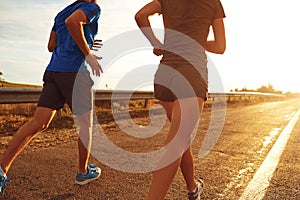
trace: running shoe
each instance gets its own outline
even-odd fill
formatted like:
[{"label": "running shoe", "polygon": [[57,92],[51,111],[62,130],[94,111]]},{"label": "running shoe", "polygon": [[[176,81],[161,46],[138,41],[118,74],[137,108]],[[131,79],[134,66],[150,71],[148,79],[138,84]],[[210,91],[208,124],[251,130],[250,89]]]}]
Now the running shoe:
[{"label": "running shoe", "polygon": [[204,183],[202,179],[198,179],[196,182],[196,191],[194,192],[189,192],[188,195],[188,199],[191,200],[200,200],[200,196],[202,192],[204,187]]},{"label": "running shoe", "polygon": [[78,173],[76,174],[76,178],[75,183],[81,185],[83,185],[89,183],[91,181],[98,179],[101,173],[101,169],[94,164],[90,164],[87,169],[87,173],[85,174]]},{"label": "running shoe", "polygon": [[9,180],[6,175],[0,174],[0,191],[4,197],[4,191],[6,187],[6,183],[11,182],[10,178]]}]

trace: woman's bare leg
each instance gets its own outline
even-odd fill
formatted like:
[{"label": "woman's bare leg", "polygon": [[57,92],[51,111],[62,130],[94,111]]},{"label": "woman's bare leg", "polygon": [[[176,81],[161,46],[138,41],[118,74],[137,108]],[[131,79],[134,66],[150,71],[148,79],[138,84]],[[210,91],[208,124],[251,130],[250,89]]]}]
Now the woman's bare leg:
[{"label": "woman's bare leg", "polygon": [[180,165],[180,168],[185,180],[187,187],[188,191],[190,192],[194,190],[196,186],[196,184],[194,174],[194,164],[193,159],[190,148],[188,148],[186,152],[183,154]]},{"label": "woman's bare leg", "polygon": [[[153,174],[153,178],[152,182],[148,196],[148,200],[159,200],[164,199],[165,196],[179,167],[181,158],[179,156],[179,158],[167,166],[154,172]],[[172,103],[166,103],[164,106],[164,102],[160,103],[163,105],[166,110],[167,115],[169,115],[168,117],[172,118],[169,132],[168,137],[166,143],[169,143],[176,134],[180,123],[180,114],[177,112],[180,112],[180,108],[178,106],[176,102]]]},{"label": "woman's bare leg", "polygon": [[[195,189],[196,185],[194,171],[194,165],[192,153],[190,147],[189,147],[183,155],[181,161],[180,167],[186,183],[188,191],[191,192]],[[205,99],[199,98],[198,99],[199,114],[202,112],[204,100]]]},{"label": "woman's bare leg", "polygon": [[[187,184],[188,190],[191,191],[195,188],[194,171],[193,160],[189,146],[181,157],[179,154],[177,159],[167,166],[154,172],[152,182],[148,196],[148,200],[157,200],[164,199],[165,196],[180,165],[182,172]],[[166,143],[168,144],[177,134],[179,129],[180,123],[185,123],[182,125],[187,127],[187,137],[191,137],[190,136],[195,125],[198,121],[202,109],[203,99],[199,97],[198,101],[199,111],[195,112],[194,106],[189,108],[190,99],[180,100],[182,102],[176,101],[174,103],[168,102],[160,102],[166,110],[167,115],[171,122],[169,134]],[[186,106],[184,112],[191,112],[190,116],[186,113],[182,115],[180,105],[184,105]],[[191,100],[195,103],[195,99]],[[182,119],[183,116],[187,119]],[[180,150],[183,147],[179,147]]]}]

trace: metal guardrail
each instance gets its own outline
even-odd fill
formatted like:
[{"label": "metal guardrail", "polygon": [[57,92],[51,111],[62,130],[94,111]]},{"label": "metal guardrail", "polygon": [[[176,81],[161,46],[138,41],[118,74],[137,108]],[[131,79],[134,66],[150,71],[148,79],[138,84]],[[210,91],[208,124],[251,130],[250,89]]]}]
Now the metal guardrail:
[{"label": "metal guardrail", "polygon": [[[0,104],[8,104],[31,103],[37,103],[38,100],[41,93],[42,88],[0,88]],[[127,99],[136,100],[143,100],[154,99],[153,92],[151,91],[134,91],[136,92],[129,91],[107,90],[95,90],[95,101],[112,100],[110,99],[119,100],[129,100]],[[209,93],[208,98],[213,101],[218,98],[223,98],[225,97],[228,102],[234,98],[244,98],[249,99],[259,97],[285,97],[285,95],[277,94],[266,93],[254,92],[231,92],[227,93]]]},{"label": "metal guardrail", "polygon": [[[9,104],[30,103],[37,103],[42,90],[41,88],[0,88],[0,104]],[[149,91],[138,91],[134,92],[130,91],[124,91],[100,90],[96,90],[95,93],[95,101],[112,100],[110,99],[123,100],[130,99],[134,100],[143,99],[154,99],[153,92]]]},{"label": "metal guardrail", "polygon": [[26,103],[36,103],[38,100],[41,93],[41,89],[39,88],[0,88],[0,104],[7,104]]},{"label": "metal guardrail", "polygon": [[208,99],[212,101],[213,101],[216,99],[223,98],[225,97],[227,102],[229,102],[237,100],[248,100],[263,99],[267,99],[265,98],[272,99],[277,98],[282,98],[286,97],[286,95],[280,94],[271,93],[253,92],[231,92],[227,93],[209,93],[208,95]]}]

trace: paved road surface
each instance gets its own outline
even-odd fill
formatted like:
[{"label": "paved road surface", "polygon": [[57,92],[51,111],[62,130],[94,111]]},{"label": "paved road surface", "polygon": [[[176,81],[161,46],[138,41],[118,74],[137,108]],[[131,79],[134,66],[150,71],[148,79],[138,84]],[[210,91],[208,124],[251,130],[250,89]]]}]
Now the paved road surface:
[{"label": "paved road surface", "polygon": [[[240,200],[246,199],[281,200],[300,200],[300,119],[294,115],[300,108],[300,99],[278,102],[268,102],[247,106],[229,106],[226,110],[226,118],[224,128],[217,144],[210,154],[203,159],[195,158],[195,171],[197,175],[203,177],[205,181],[205,188],[201,199]],[[151,173],[129,173],[116,170],[102,164],[98,159],[91,159],[102,168],[103,172],[99,180],[84,186],[73,185],[74,177],[77,166],[77,153],[75,137],[66,141],[62,141],[53,146],[42,148],[34,148],[34,143],[17,158],[8,175],[14,181],[7,187],[5,198],[0,199],[50,199],[54,200],[77,199],[120,199],[124,200],[145,199],[151,180]],[[159,147],[162,143],[153,140],[162,140],[168,129],[168,122],[159,135],[149,139],[139,139],[128,137],[112,124],[108,129],[107,136],[119,147],[136,152],[147,150],[151,151]],[[283,134],[285,129],[294,118],[294,123],[288,134],[286,146],[282,147],[282,155],[278,155],[278,160],[272,173],[265,172],[254,179],[256,172],[265,167],[263,164],[278,138]],[[198,155],[199,150],[209,126],[210,116],[210,109],[206,108],[202,116],[201,123],[198,133],[192,145],[194,155]],[[166,199],[186,199],[186,191],[182,175],[178,172]],[[251,182],[262,189],[250,197],[245,194],[255,187]],[[261,185],[258,180],[267,180],[267,184]],[[271,164],[277,158],[273,155]]]}]

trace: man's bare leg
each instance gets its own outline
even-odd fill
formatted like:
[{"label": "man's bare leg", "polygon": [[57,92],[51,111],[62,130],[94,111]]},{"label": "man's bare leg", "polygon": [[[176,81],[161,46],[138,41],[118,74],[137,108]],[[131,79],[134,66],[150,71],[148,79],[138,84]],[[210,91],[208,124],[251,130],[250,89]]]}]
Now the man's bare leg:
[{"label": "man's bare leg", "polygon": [[77,120],[79,127],[78,147],[79,157],[79,173],[83,174],[87,173],[88,160],[89,160],[91,144],[92,124],[91,112],[90,112],[85,113],[85,114],[77,116]]},{"label": "man's bare leg", "polygon": [[18,155],[26,146],[32,139],[35,136],[42,131],[46,129],[52,120],[56,112],[57,111],[52,109],[41,107],[37,107],[33,118],[22,126],[19,129],[14,136],[12,140],[9,144],[7,149],[4,153],[0,161],[0,165],[2,169],[5,174],[7,173],[11,165],[14,160]]}]

